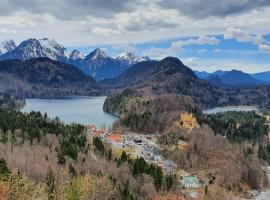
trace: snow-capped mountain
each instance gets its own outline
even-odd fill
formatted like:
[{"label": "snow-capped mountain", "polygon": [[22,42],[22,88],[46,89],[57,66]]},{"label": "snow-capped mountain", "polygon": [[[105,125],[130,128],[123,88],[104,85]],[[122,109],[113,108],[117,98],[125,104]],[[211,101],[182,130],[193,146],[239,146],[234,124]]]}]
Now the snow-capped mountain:
[{"label": "snow-capped mountain", "polygon": [[69,60],[75,60],[73,61],[78,60],[82,60],[86,57],[84,55],[77,50],[74,50],[70,53]]},{"label": "snow-capped mountain", "polygon": [[46,57],[52,60],[58,61],[74,65],[75,66],[86,74],[91,76],[95,78],[96,80],[114,78],[118,77],[119,75],[131,66],[137,63],[143,61],[150,59],[146,57],[140,57],[136,56],[132,53],[126,52],[121,54],[115,58],[108,56],[105,52],[98,48],[91,52],[85,56],[77,50],[73,50],[70,54],[64,46],[58,43],[54,40],[51,40],[47,38],[37,39],[32,38],[22,42],[16,47],[15,43],[12,40],[0,43],[0,60],[17,59],[27,60],[35,58]]},{"label": "snow-capped mountain", "polygon": [[89,74],[93,76],[96,80],[112,78],[119,76],[123,71],[121,66],[119,66],[119,63],[113,58],[109,56],[103,51],[100,49],[95,49],[94,51],[87,55],[83,61],[82,62],[84,69],[86,68],[89,70]]},{"label": "snow-capped mountain", "polygon": [[12,59],[21,59],[25,60],[35,58],[46,57],[55,60],[63,62],[67,62],[67,56],[70,56],[69,55],[65,47],[59,44],[56,41],[52,40],[47,39],[49,38],[37,39],[32,38],[22,42],[21,44],[11,51],[8,52],[4,54],[0,57],[1,60]]},{"label": "snow-capped mountain", "polygon": [[143,61],[150,60],[148,57],[141,57],[137,56],[134,54],[130,52],[125,52],[120,54],[115,58],[121,65],[126,66],[130,66],[138,63]]},{"label": "snow-capped mountain", "polygon": [[11,51],[16,48],[16,45],[14,41],[12,40],[6,40],[8,41],[4,41],[0,43],[0,55],[4,54],[10,51]]}]

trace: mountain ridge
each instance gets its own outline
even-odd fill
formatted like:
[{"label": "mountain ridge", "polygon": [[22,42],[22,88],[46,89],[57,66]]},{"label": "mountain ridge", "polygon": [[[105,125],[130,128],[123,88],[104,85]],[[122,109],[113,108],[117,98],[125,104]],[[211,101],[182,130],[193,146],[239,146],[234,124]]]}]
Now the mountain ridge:
[{"label": "mountain ridge", "polygon": [[[257,80],[258,83],[265,84],[269,84],[270,82],[270,71],[266,71],[255,73],[247,73],[242,71],[240,72],[244,73]],[[229,72],[233,71],[235,70],[227,71],[218,70],[211,73],[212,72],[202,71],[194,70],[194,71],[198,78],[208,80],[206,79],[210,79],[212,75],[212,79],[214,76],[220,76],[222,75]],[[241,70],[236,70],[239,71]],[[217,78],[219,77],[215,77]]]},{"label": "mountain ridge", "polygon": [[22,42],[17,46],[16,46],[14,42],[10,40],[10,41],[1,43],[0,48],[0,60],[6,60],[19,59],[26,60],[36,58],[46,57],[52,60],[58,61],[73,65],[79,69],[84,73],[93,77],[97,80],[103,79],[114,78],[120,75],[124,70],[128,68],[132,65],[144,60],[148,60],[150,58],[147,58],[136,56],[132,53],[128,52],[123,53],[119,56],[115,58],[108,56],[105,52],[98,48],[92,51],[86,56],[81,53],[77,50],[70,52],[62,45],[55,41],[47,38],[37,39],[31,38]]}]

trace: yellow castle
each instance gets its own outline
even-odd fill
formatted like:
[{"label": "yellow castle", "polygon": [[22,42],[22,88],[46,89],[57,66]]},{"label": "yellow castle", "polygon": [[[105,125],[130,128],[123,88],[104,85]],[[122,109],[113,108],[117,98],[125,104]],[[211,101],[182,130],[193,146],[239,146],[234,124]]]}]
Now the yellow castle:
[{"label": "yellow castle", "polygon": [[179,120],[175,122],[175,126],[178,127],[182,127],[188,129],[192,129],[197,127],[198,125],[196,117],[191,113],[184,112],[180,112],[179,116]]}]

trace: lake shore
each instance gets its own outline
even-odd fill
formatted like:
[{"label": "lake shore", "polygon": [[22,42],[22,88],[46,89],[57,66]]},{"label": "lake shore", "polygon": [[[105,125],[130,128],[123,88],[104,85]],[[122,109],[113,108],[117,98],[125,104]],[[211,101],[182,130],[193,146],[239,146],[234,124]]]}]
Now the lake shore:
[{"label": "lake shore", "polygon": [[103,106],[106,96],[97,96],[99,97],[93,96],[69,96],[61,98],[41,98],[25,99],[25,105],[19,111],[24,112],[38,111],[42,113],[47,113],[48,117],[53,118],[58,117],[63,122],[67,124],[75,122],[75,123],[79,123],[85,125],[94,124],[98,127],[103,126],[109,127],[119,118],[109,113],[103,112]]}]

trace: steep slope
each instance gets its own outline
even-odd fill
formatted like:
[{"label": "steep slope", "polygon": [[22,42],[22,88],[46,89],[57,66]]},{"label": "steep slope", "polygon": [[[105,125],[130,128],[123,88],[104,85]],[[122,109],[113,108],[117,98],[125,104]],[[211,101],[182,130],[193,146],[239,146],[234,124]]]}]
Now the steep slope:
[{"label": "steep slope", "polygon": [[202,80],[198,79],[194,72],[189,68],[184,65],[178,58],[169,57],[159,61],[145,61],[137,64],[131,67],[116,79],[108,81],[102,82],[109,87],[113,85],[115,89],[132,88],[143,90],[154,95],[173,94],[180,95],[184,95],[192,97],[194,101],[203,107],[210,107],[215,105],[216,99],[215,95],[207,82]]},{"label": "steep slope", "polygon": [[11,51],[16,48],[16,45],[14,41],[12,40],[6,40],[8,41],[4,41],[0,43],[0,55],[4,54],[10,51]]},{"label": "steep slope", "polygon": [[1,85],[0,90],[3,91],[13,91],[22,94],[20,95],[33,96],[58,96],[76,94],[86,95],[87,94],[93,94],[97,93],[97,87],[95,81],[91,78],[85,75],[78,69],[71,65],[51,60],[47,58],[36,58],[38,59],[22,60],[8,60],[0,62],[0,81]]},{"label": "steep slope", "polygon": [[218,103],[216,93],[212,89],[210,85],[205,81],[198,79],[194,72],[183,64],[178,58],[169,57],[159,61],[145,61],[132,66],[122,74],[119,78],[108,81],[104,81],[103,84],[108,86],[115,85],[114,89],[120,90],[120,91],[124,89],[124,91],[109,96],[104,103],[104,110],[120,117],[122,123],[133,130],[142,131],[162,131],[170,127],[177,118],[180,111],[194,112],[198,117],[201,113],[199,108],[210,107],[214,106]]},{"label": "steep slope", "polygon": [[44,57],[49,58],[56,61],[67,62],[67,52],[66,48],[56,42],[56,41],[45,38],[37,40],[37,39],[32,38],[22,42],[19,46],[12,50],[0,56],[0,60],[17,59],[27,60],[28,59],[39,58]]},{"label": "steep slope", "polygon": [[264,83],[260,81],[250,76],[250,75],[238,70],[233,70],[220,75],[211,75],[208,79],[212,85],[217,86],[224,86],[241,87],[252,86],[262,84]]},{"label": "steep slope", "polygon": [[73,50],[70,55],[68,60],[68,64],[69,63],[76,67],[84,73],[84,74],[89,75],[90,75],[89,70],[88,68],[83,66],[83,63],[82,63],[85,58],[86,57],[77,50]]},{"label": "steep slope", "polygon": [[81,70],[89,75],[91,75],[97,80],[99,80],[109,78],[113,78],[118,76],[124,71],[124,67],[119,65],[113,58],[108,56],[106,53],[99,49],[96,49],[85,57],[85,58],[82,62],[82,66]]}]

